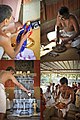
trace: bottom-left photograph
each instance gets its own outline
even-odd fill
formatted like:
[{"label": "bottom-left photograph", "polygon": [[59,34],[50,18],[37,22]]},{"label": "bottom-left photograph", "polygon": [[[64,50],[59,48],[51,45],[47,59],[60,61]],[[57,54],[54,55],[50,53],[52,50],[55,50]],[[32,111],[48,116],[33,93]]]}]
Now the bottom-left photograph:
[{"label": "bottom-left photograph", "polygon": [[0,63],[0,120],[12,120],[16,119],[19,120],[39,120],[40,118],[40,62],[39,60],[35,61],[27,61],[19,60],[21,61],[15,60],[8,60],[10,61],[5,60],[1,60]]}]

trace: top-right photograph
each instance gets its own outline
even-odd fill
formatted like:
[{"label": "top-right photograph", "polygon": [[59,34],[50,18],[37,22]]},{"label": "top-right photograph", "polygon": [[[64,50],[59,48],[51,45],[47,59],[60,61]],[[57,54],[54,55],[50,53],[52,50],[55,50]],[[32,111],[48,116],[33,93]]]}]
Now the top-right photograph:
[{"label": "top-right photograph", "polygon": [[45,61],[60,60],[79,60],[80,58],[80,1],[78,0],[45,0],[41,0],[41,33],[41,42],[40,53],[41,61]]}]

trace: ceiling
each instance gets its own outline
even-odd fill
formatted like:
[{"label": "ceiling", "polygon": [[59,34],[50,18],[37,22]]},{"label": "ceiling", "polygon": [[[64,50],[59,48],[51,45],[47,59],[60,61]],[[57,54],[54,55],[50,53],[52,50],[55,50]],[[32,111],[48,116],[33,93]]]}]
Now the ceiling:
[{"label": "ceiling", "polygon": [[41,72],[46,72],[59,73],[74,73],[78,74],[76,73],[80,74],[80,61],[78,60],[71,60],[67,61],[56,61],[50,62],[52,61],[48,62],[50,61],[46,62],[43,62],[40,64]]}]

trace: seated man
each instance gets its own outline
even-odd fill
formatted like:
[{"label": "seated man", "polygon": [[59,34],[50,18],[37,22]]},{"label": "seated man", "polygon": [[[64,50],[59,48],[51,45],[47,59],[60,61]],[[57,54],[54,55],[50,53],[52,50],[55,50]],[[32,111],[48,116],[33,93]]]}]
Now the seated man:
[{"label": "seated man", "polygon": [[56,24],[56,28],[58,29],[56,29],[58,34],[57,36],[56,34],[56,30],[55,32],[51,32],[47,34],[48,39],[51,40],[55,39],[57,37],[55,36],[59,37],[57,39],[59,38],[60,41],[57,41],[60,42],[61,45],[62,42],[66,44],[67,43],[71,43],[71,46],[74,47],[78,47],[79,49],[80,45],[80,38],[79,34],[80,34],[78,21],[76,17],[77,16],[72,15],[74,14],[69,13],[69,9],[66,7],[64,6],[60,8],[58,12]]}]

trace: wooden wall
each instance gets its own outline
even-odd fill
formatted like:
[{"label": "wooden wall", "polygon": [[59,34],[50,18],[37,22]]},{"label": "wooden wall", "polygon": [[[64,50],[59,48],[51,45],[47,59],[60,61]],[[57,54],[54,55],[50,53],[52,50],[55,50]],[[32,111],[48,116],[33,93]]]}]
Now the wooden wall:
[{"label": "wooden wall", "polygon": [[[40,19],[40,1],[38,0],[31,0],[30,2],[26,0],[22,5],[23,13],[23,19],[22,23],[24,24],[25,22],[29,20],[29,21],[33,21],[39,19]],[[24,5],[24,3],[25,3],[25,4]]]},{"label": "wooden wall", "polygon": [[[51,20],[56,18],[58,9],[62,6],[67,6],[69,8],[70,12],[75,13],[79,18],[80,16],[80,0],[45,0],[45,2],[41,3],[41,9],[45,9],[41,11],[41,18],[42,24],[45,20],[47,20],[45,21]],[[46,18],[44,21],[44,16],[43,18],[44,14],[44,11],[45,13],[45,18]]]},{"label": "wooden wall", "polygon": [[0,60],[0,70],[5,70],[7,67],[12,66],[14,69],[15,67],[15,62],[12,60]]}]

